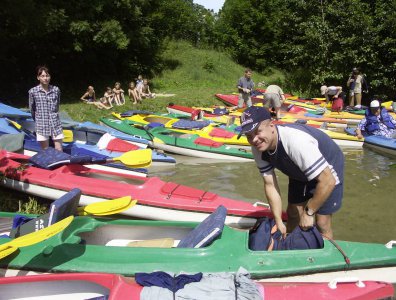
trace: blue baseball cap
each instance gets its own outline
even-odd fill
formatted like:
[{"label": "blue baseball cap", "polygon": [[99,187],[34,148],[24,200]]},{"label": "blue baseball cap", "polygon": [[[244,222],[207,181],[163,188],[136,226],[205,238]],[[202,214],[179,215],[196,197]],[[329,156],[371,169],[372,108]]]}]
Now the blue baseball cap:
[{"label": "blue baseball cap", "polygon": [[248,133],[254,130],[262,121],[269,120],[271,119],[271,115],[269,111],[265,108],[263,107],[252,106],[248,108],[247,108],[242,114],[240,118],[241,126],[241,131],[238,136],[238,140],[239,139],[241,135]]}]

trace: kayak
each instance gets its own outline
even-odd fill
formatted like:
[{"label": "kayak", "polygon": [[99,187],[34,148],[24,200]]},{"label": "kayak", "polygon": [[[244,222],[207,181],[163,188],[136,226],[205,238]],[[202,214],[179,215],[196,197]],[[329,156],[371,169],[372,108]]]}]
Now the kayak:
[{"label": "kayak", "polygon": [[[25,164],[29,157],[19,154],[9,152],[2,150],[0,154],[0,171],[3,175],[0,182],[3,186],[38,196],[54,200],[76,187],[82,189],[81,205],[86,205],[108,199],[113,199],[125,196],[130,196],[134,199],[138,200],[138,204],[132,209],[124,211],[123,214],[134,217],[159,220],[178,220],[201,221],[220,205],[224,205],[228,210],[226,223],[238,227],[249,227],[255,224],[257,218],[272,215],[269,206],[263,202],[250,203],[221,196],[211,192],[197,189],[172,182],[165,182],[156,176],[148,178],[89,169],[81,165],[64,165],[53,170],[43,169]],[[285,212],[282,217],[286,218]]]},{"label": "kayak", "polygon": [[[325,111],[321,106],[315,105],[310,104],[299,101],[292,100],[291,98],[287,98],[284,102],[284,106],[294,105],[303,108],[310,113],[323,114]],[[237,106],[238,104],[238,98],[239,96],[235,94],[215,94],[215,96],[225,104],[229,106]],[[263,105],[263,95],[260,95],[252,97],[252,104],[260,106]]]},{"label": "kayak", "polygon": [[373,150],[377,152],[390,155],[394,157],[396,157],[396,139],[392,138],[388,138],[383,136],[370,135],[365,137],[363,146]]},{"label": "kayak", "polygon": [[[71,138],[74,142],[63,142],[64,153],[65,152],[73,156],[86,155],[103,158],[113,157],[117,157],[128,151],[140,150],[142,148],[133,142],[129,142],[119,138],[117,138],[108,133],[104,133],[92,131],[88,131],[85,129],[76,128],[71,130]],[[17,129],[3,118],[0,118],[0,132],[14,134],[24,132],[25,134],[25,139],[24,146],[25,154],[32,156],[42,149],[36,140],[34,133],[34,120],[19,121],[24,131]],[[176,163],[175,158],[153,150],[152,155],[153,166],[171,165]],[[143,140],[141,139],[135,138],[135,140]],[[116,168],[120,164],[115,164]]]},{"label": "kayak", "polygon": [[356,147],[361,148],[363,145],[363,139],[359,139],[355,136],[350,135],[344,132],[341,132],[324,129],[320,129],[330,137],[331,137],[336,144],[340,146],[349,147]]},{"label": "kayak", "polygon": [[18,119],[27,119],[31,118],[31,113],[22,110],[5,104],[0,102],[0,116],[2,117],[6,117]]},{"label": "kayak", "polygon": [[[136,114],[129,117],[123,117],[123,114],[112,113],[116,118],[122,120],[126,119],[132,122],[130,124],[146,125],[151,124],[150,126],[161,126],[177,132],[193,134],[196,134],[204,138],[210,139],[216,142],[227,144],[243,146],[249,146],[247,139],[243,135],[239,140],[237,137],[238,133],[234,132],[234,133],[219,127],[206,121],[181,120],[176,118],[172,118],[164,116],[154,115],[142,115]],[[118,130],[124,132],[126,131],[116,128]],[[104,122],[101,118],[100,122]]]},{"label": "kayak", "polygon": [[[116,152],[112,152],[103,150],[101,154],[100,151],[96,145],[81,144],[74,142],[72,143],[63,143],[63,151],[68,154],[75,157],[80,156],[89,156],[95,159],[106,159],[112,157],[117,157],[124,153],[120,153],[118,156]],[[87,168],[112,172],[113,173],[126,174],[145,177],[147,176],[147,169],[143,168],[132,168],[120,163],[111,162],[104,164],[91,164],[87,165]],[[12,149],[15,151],[23,150],[23,154],[30,157],[41,151],[41,148],[36,139],[32,134],[26,133],[20,146],[19,150]],[[9,136],[10,138],[13,136],[18,137],[21,133],[20,131],[12,127],[5,128],[7,122],[3,124],[4,118],[0,118],[0,136]],[[0,149],[4,148],[3,142],[1,142]]]},{"label": "kayak", "polygon": [[239,111],[224,107],[189,107],[180,105],[176,105],[171,102],[167,107],[167,111],[172,114],[180,114],[185,116],[190,117],[195,114],[203,113],[203,117],[217,123],[229,124],[230,123],[240,125],[240,121],[239,116],[240,118],[241,112]]},{"label": "kayak", "polygon": [[202,137],[196,134],[178,132],[162,127],[149,128],[141,126],[134,126],[134,123],[128,120],[117,120],[105,118],[101,118],[101,122],[111,127],[124,132],[147,139],[150,139],[150,147],[172,153],[194,157],[213,159],[239,161],[245,161],[252,160],[253,156],[250,149],[234,147]]},{"label": "kayak", "polygon": [[0,278],[0,288],[1,292],[0,299],[78,299],[106,299],[110,300],[125,299],[134,299],[139,300],[142,287],[133,281],[133,279],[114,274],[96,273],[65,273],[63,274],[49,274],[25,276],[20,276]]},{"label": "kayak", "polygon": [[[123,134],[123,133],[107,127],[87,121],[82,123],[73,120],[69,117],[64,117],[65,113],[61,112],[60,113],[62,125],[64,129],[73,129],[81,131],[85,131],[86,136],[95,135],[108,133],[117,138],[128,141],[132,142],[137,145],[141,147],[147,147],[148,141],[146,140],[137,138],[130,135]],[[34,122],[32,118],[30,113],[15,107],[0,103],[0,117],[6,117],[16,121],[20,124],[25,125]],[[31,128],[33,127],[30,125],[28,126]],[[34,126],[33,129],[34,132]]]},{"label": "kayak", "polygon": [[[241,266],[255,279],[275,278],[294,275],[327,275],[325,282],[335,279],[333,272],[341,271],[346,276],[354,276],[354,271],[364,271],[363,281],[377,271],[381,274],[377,280],[392,282],[396,282],[396,247],[392,247],[394,243],[386,246],[382,244],[344,241],[333,241],[337,246],[325,239],[323,248],[315,249],[266,251],[250,250],[249,245],[249,230],[237,229],[225,225],[218,214],[209,216],[204,222],[129,220],[87,217],[75,217],[71,224],[63,232],[34,245],[20,248],[18,254],[8,256],[0,260],[0,268],[30,270],[38,272],[101,272],[131,276],[139,272],[153,272],[159,270],[176,273],[217,272],[237,272]],[[0,213],[0,219],[3,225],[12,224],[13,213]],[[0,237],[0,245],[10,238]]]},{"label": "kayak", "polygon": [[[139,300],[143,289],[133,278],[128,278],[120,275],[103,273],[61,273],[57,274],[49,274],[26,276],[20,276],[0,278],[1,299],[46,299],[74,299],[78,300],[92,299],[98,297],[107,297],[108,300],[118,300],[122,299]],[[273,283],[255,282],[263,300],[293,299],[296,295],[306,300],[315,299],[331,300],[362,299],[383,299],[392,297],[394,290],[392,284],[376,281],[355,281],[350,279],[344,283],[342,280],[328,283]],[[215,299],[210,296],[206,296],[208,300]],[[234,288],[238,289],[238,285]]]}]

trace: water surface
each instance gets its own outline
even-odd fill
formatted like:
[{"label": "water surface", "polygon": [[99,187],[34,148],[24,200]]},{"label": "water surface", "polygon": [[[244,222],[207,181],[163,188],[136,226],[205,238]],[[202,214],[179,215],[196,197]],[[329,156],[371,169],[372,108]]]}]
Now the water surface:
[{"label": "water surface", "polygon": [[[336,239],[369,242],[385,243],[391,240],[396,240],[396,198],[395,194],[396,188],[396,159],[383,156],[368,149],[362,149],[350,150],[344,149],[345,159],[345,188],[342,208],[334,216],[333,221],[334,235]],[[218,162],[212,163],[202,159],[193,159],[175,156],[179,162],[175,168],[158,169],[150,171],[150,175],[156,175],[167,181],[172,181],[217,193],[221,195],[250,202],[262,201],[267,202],[263,189],[263,183],[254,162]],[[281,172],[277,171],[278,178],[282,195],[284,208],[286,207],[287,195],[287,185],[288,179]]]}]

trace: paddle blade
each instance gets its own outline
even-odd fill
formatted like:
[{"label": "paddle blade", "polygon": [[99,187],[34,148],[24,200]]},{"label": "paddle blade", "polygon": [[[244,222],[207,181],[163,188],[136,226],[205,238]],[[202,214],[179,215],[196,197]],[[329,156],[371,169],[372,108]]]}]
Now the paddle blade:
[{"label": "paddle blade", "polygon": [[113,158],[112,160],[117,161],[119,161],[126,165],[130,167],[140,168],[147,167],[151,165],[152,157],[152,150],[150,149],[144,149],[140,150],[130,151],[118,157]]},{"label": "paddle blade", "polygon": [[69,143],[73,142],[73,132],[70,130],[68,130],[64,129],[63,132],[64,135],[63,142]]},{"label": "paddle blade", "polygon": [[68,227],[73,220],[75,216],[70,216],[50,226],[44,228],[38,231],[27,234],[23,236],[17,238],[7,243],[8,244],[13,247],[24,247],[32,245],[38,243],[51,237],[57,234],[62,231],[67,227]]},{"label": "paddle blade", "polygon": [[79,208],[79,215],[94,215],[101,216],[114,214],[119,213],[130,208],[136,204],[138,200],[132,200],[130,196],[126,196],[124,197],[111,200],[107,200],[87,205],[87,206]]},{"label": "paddle blade", "polygon": [[6,121],[11,125],[15,127],[16,129],[21,130],[22,128],[22,126],[18,123],[15,121],[11,120],[7,118],[6,117]]}]

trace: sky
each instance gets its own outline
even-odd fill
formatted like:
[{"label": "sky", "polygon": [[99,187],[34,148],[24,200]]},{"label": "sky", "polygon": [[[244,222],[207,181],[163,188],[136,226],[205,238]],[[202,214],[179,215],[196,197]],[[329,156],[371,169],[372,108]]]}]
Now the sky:
[{"label": "sky", "polygon": [[216,14],[223,5],[225,0],[193,0],[194,3],[199,4],[203,6],[208,9],[213,9]]}]

